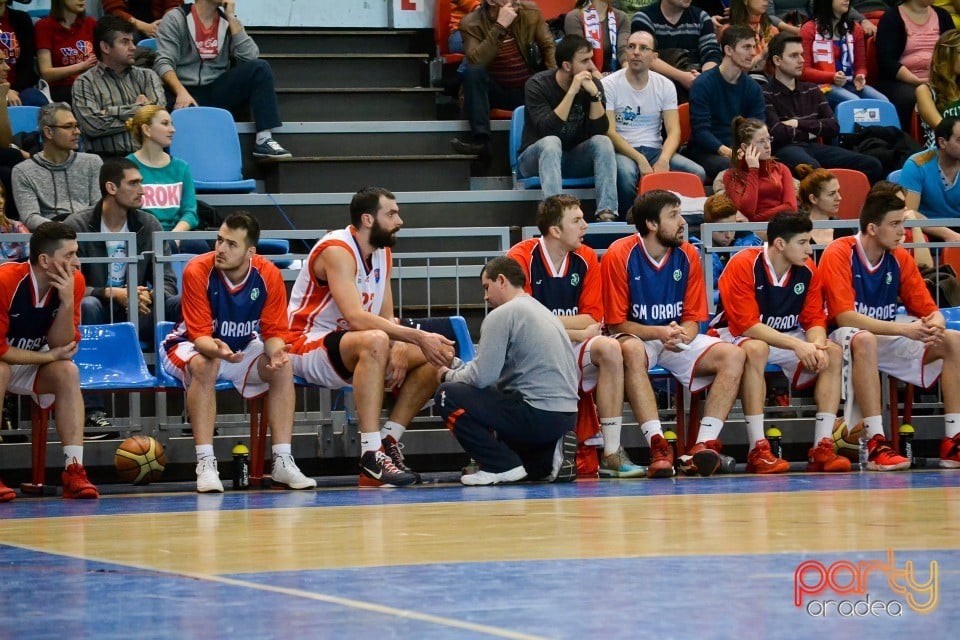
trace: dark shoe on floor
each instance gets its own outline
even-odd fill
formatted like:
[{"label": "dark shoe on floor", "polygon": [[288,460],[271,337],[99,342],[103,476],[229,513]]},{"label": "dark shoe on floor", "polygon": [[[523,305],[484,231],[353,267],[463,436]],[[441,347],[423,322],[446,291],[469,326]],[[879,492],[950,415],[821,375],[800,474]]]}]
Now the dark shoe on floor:
[{"label": "dark shoe on floor", "polygon": [[596,219],[597,222],[614,222],[618,221],[618,217],[616,212],[609,210],[605,210],[597,212]]},{"label": "dark shoe on floor", "polygon": [[85,424],[84,441],[119,439],[119,433],[114,431],[105,431],[112,427],[112,423],[107,419],[105,412],[101,411],[94,411],[87,414]]},{"label": "dark shoe on floor", "polygon": [[481,156],[485,154],[487,150],[487,145],[480,142],[473,143],[464,141],[458,138],[451,139],[451,144],[456,153],[466,155],[474,155]]}]

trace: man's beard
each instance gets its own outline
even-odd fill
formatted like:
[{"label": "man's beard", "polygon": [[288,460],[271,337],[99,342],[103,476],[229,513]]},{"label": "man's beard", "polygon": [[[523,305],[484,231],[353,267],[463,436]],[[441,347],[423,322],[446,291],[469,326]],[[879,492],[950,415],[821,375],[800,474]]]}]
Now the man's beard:
[{"label": "man's beard", "polygon": [[677,248],[681,246],[683,241],[674,237],[666,237],[658,227],[656,234],[657,239],[660,244],[667,247],[673,248]]},{"label": "man's beard", "polygon": [[379,249],[380,248],[393,247],[396,243],[396,232],[387,232],[378,222],[375,218],[370,233],[370,244],[374,247]]}]

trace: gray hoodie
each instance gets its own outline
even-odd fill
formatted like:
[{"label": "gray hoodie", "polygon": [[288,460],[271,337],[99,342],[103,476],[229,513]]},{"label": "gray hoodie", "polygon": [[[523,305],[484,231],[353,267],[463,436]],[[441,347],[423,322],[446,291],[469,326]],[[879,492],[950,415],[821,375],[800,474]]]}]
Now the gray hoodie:
[{"label": "gray hoodie", "polygon": [[31,232],[43,223],[52,219],[61,221],[71,214],[88,208],[100,201],[99,175],[103,160],[97,155],[71,151],[66,161],[61,164],[51,164],[39,153],[16,165],[12,171],[12,193],[18,208],[21,220]]}]

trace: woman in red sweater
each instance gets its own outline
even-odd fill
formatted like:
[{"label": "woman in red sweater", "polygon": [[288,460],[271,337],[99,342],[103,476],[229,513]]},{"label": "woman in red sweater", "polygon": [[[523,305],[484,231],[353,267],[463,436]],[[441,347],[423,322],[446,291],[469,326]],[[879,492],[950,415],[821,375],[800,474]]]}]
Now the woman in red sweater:
[{"label": "woman in red sweater", "polygon": [[805,65],[800,80],[823,85],[830,108],[835,109],[840,102],[862,98],[889,101],[882,93],[866,84],[867,64],[864,33],[860,25],[849,18],[850,0],[813,0],[813,18],[800,28]]},{"label": "woman in red sweater", "polygon": [[765,124],[757,119],[738,117],[732,123],[732,146],[736,151],[732,159],[731,168],[724,174],[723,181],[725,191],[741,212],[752,222],[764,222],[777,213],[783,211],[797,211],[796,188],[789,168],[771,157],[771,138]]}]

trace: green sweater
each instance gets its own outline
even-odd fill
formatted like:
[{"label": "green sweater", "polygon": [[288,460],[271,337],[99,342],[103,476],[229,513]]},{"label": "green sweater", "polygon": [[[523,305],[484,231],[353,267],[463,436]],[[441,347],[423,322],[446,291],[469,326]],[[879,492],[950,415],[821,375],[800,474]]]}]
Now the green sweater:
[{"label": "green sweater", "polygon": [[159,221],[164,231],[170,231],[181,220],[188,222],[191,230],[198,226],[197,203],[193,180],[187,163],[175,157],[164,167],[160,168],[149,167],[138,160],[133,153],[126,157],[136,164],[143,178],[144,196],[141,208],[153,214]]}]

